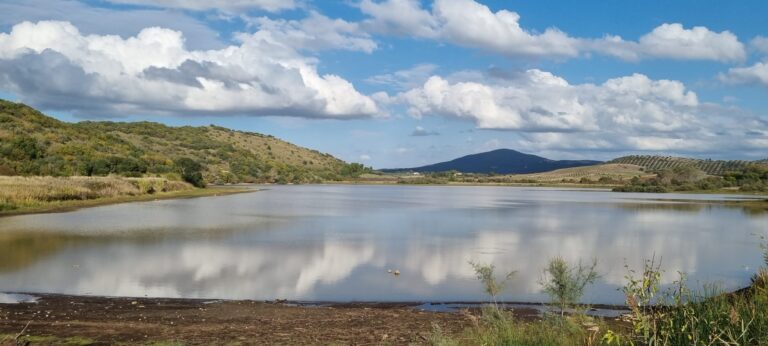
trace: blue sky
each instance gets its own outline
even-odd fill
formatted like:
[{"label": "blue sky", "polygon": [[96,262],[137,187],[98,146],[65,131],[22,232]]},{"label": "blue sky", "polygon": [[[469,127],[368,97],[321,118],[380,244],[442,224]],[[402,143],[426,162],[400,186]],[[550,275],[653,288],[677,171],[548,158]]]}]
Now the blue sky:
[{"label": "blue sky", "polygon": [[0,4],[0,97],[28,103],[68,122],[85,119],[148,120],[174,125],[217,125],[275,135],[285,140],[379,168],[416,166],[503,147],[560,159],[607,159],[626,154],[662,154],[718,158],[758,159],[768,157],[768,27],[763,23],[768,4],[762,1],[723,2],[719,1],[604,1],[360,0],[330,1],[292,0],[186,1],[164,0],[7,0]]}]

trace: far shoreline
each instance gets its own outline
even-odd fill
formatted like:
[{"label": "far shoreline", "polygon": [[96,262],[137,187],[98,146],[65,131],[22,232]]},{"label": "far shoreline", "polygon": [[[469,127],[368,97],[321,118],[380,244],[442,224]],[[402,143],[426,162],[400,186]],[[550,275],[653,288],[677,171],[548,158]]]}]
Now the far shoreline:
[{"label": "far shoreline", "polygon": [[[76,200],[60,201],[39,207],[0,211],[0,218],[13,216],[69,212],[81,209],[126,203],[222,196],[245,193],[258,192],[271,185],[325,185],[398,186],[421,187],[506,187],[529,188],[557,188],[583,192],[599,192],[645,194],[641,192],[615,192],[610,190],[617,185],[582,184],[566,183],[486,183],[450,182],[443,184],[429,183],[425,184],[415,183],[405,183],[390,181],[367,181],[344,180],[340,181],[328,181],[304,184],[246,183],[209,185],[205,188],[131,196],[125,196],[84,200]],[[662,199],[658,200],[680,203],[721,205],[728,206],[739,206],[747,208],[759,208],[768,210],[768,195],[764,193],[750,192],[744,192],[736,190],[704,190],[702,191],[675,191],[658,193],[663,195],[670,194],[693,195],[728,195],[749,197],[749,199],[737,200],[730,200]]]}]

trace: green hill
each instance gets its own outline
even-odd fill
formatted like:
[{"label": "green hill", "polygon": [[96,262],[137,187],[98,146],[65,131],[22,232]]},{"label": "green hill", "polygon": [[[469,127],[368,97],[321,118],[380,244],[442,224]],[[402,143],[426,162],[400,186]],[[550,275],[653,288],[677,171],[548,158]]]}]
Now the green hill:
[{"label": "green hill", "polygon": [[359,174],[366,169],[358,164],[348,164],[328,154],[300,147],[268,135],[230,130],[219,126],[191,127],[173,127],[151,122],[92,122],[66,123],[47,116],[23,104],[0,100],[0,175],[47,175],[58,176],[114,174],[128,176],[175,174],[179,171],[177,163],[183,158],[191,159],[202,165],[204,177],[210,182],[312,182],[341,179]]},{"label": "green hill", "polygon": [[727,172],[744,170],[749,164],[760,163],[760,161],[730,160],[720,160],[698,159],[668,156],[640,155],[633,155],[616,158],[607,163],[628,164],[644,167],[646,171],[657,171],[687,166],[692,166],[710,175],[722,175]]}]

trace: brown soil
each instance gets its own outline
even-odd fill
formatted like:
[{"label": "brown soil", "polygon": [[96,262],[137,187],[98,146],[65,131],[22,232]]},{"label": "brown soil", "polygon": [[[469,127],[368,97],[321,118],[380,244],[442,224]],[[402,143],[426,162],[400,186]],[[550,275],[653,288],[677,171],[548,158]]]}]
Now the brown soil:
[{"label": "brown soil", "polygon": [[[383,344],[421,344],[426,342],[436,323],[446,334],[457,334],[471,326],[478,312],[466,310],[451,313],[422,311],[408,304],[341,304],[322,306],[306,306],[283,303],[252,301],[214,301],[183,299],[130,298],[116,298],[52,295],[37,295],[43,297],[36,303],[0,304],[0,344],[15,344],[14,338],[27,326],[19,340],[55,344],[72,343],[87,344],[91,342],[98,344],[146,344],[155,342],[193,344]],[[516,310],[516,316],[533,318],[535,311]]]}]

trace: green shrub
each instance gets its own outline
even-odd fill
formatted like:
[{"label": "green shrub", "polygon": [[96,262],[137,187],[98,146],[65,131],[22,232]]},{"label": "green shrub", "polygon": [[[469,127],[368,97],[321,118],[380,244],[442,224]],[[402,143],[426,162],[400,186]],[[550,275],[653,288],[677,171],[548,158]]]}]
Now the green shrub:
[{"label": "green shrub", "polygon": [[116,156],[111,156],[103,158],[95,159],[87,163],[85,167],[85,175],[90,176],[105,176],[111,174],[117,174],[132,177],[138,177],[147,172],[147,164],[141,160],[128,157]]},{"label": "green shrub", "polygon": [[561,316],[563,315],[566,308],[577,303],[582,296],[587,285],[594,283],[600,277],[595,270],[597,264],[597,259],[593,260],[592,264],[588,266],[582,265],[581,261],[576,265],[568,264],[562,257],[554,257],[549,263],[544,272],[540,282],[544,290],[550,297],[553,303],[557,305],[560,309]]},{"label": "green shrub", "polygon": [[516,271],[512,271],[508,273],[502,278],[498,279],[495,274],[495,266],[492,264],[477,263],[470,261],[469,264],[473,267],[477,279],[483,284],[485,292],[489,295],[494,303],[496,302],[496,297],[502,292],[508,281],[512,278]]},{"label": "green shrub", "polygon": [[18,136],[7,144],[2,147],[2,154],[12,160],[26,161],[35,160],[44,157],[45,153],[45,149],[35,138],[24,136]]},{"label": "green shrub", "polygon": [[202,188],[206,186],[206,184],[202,175],[202,165],[192,159],[184,157],[176,160],[175,163],[178,172],[183,180],[193,185],[194,186]]}]

